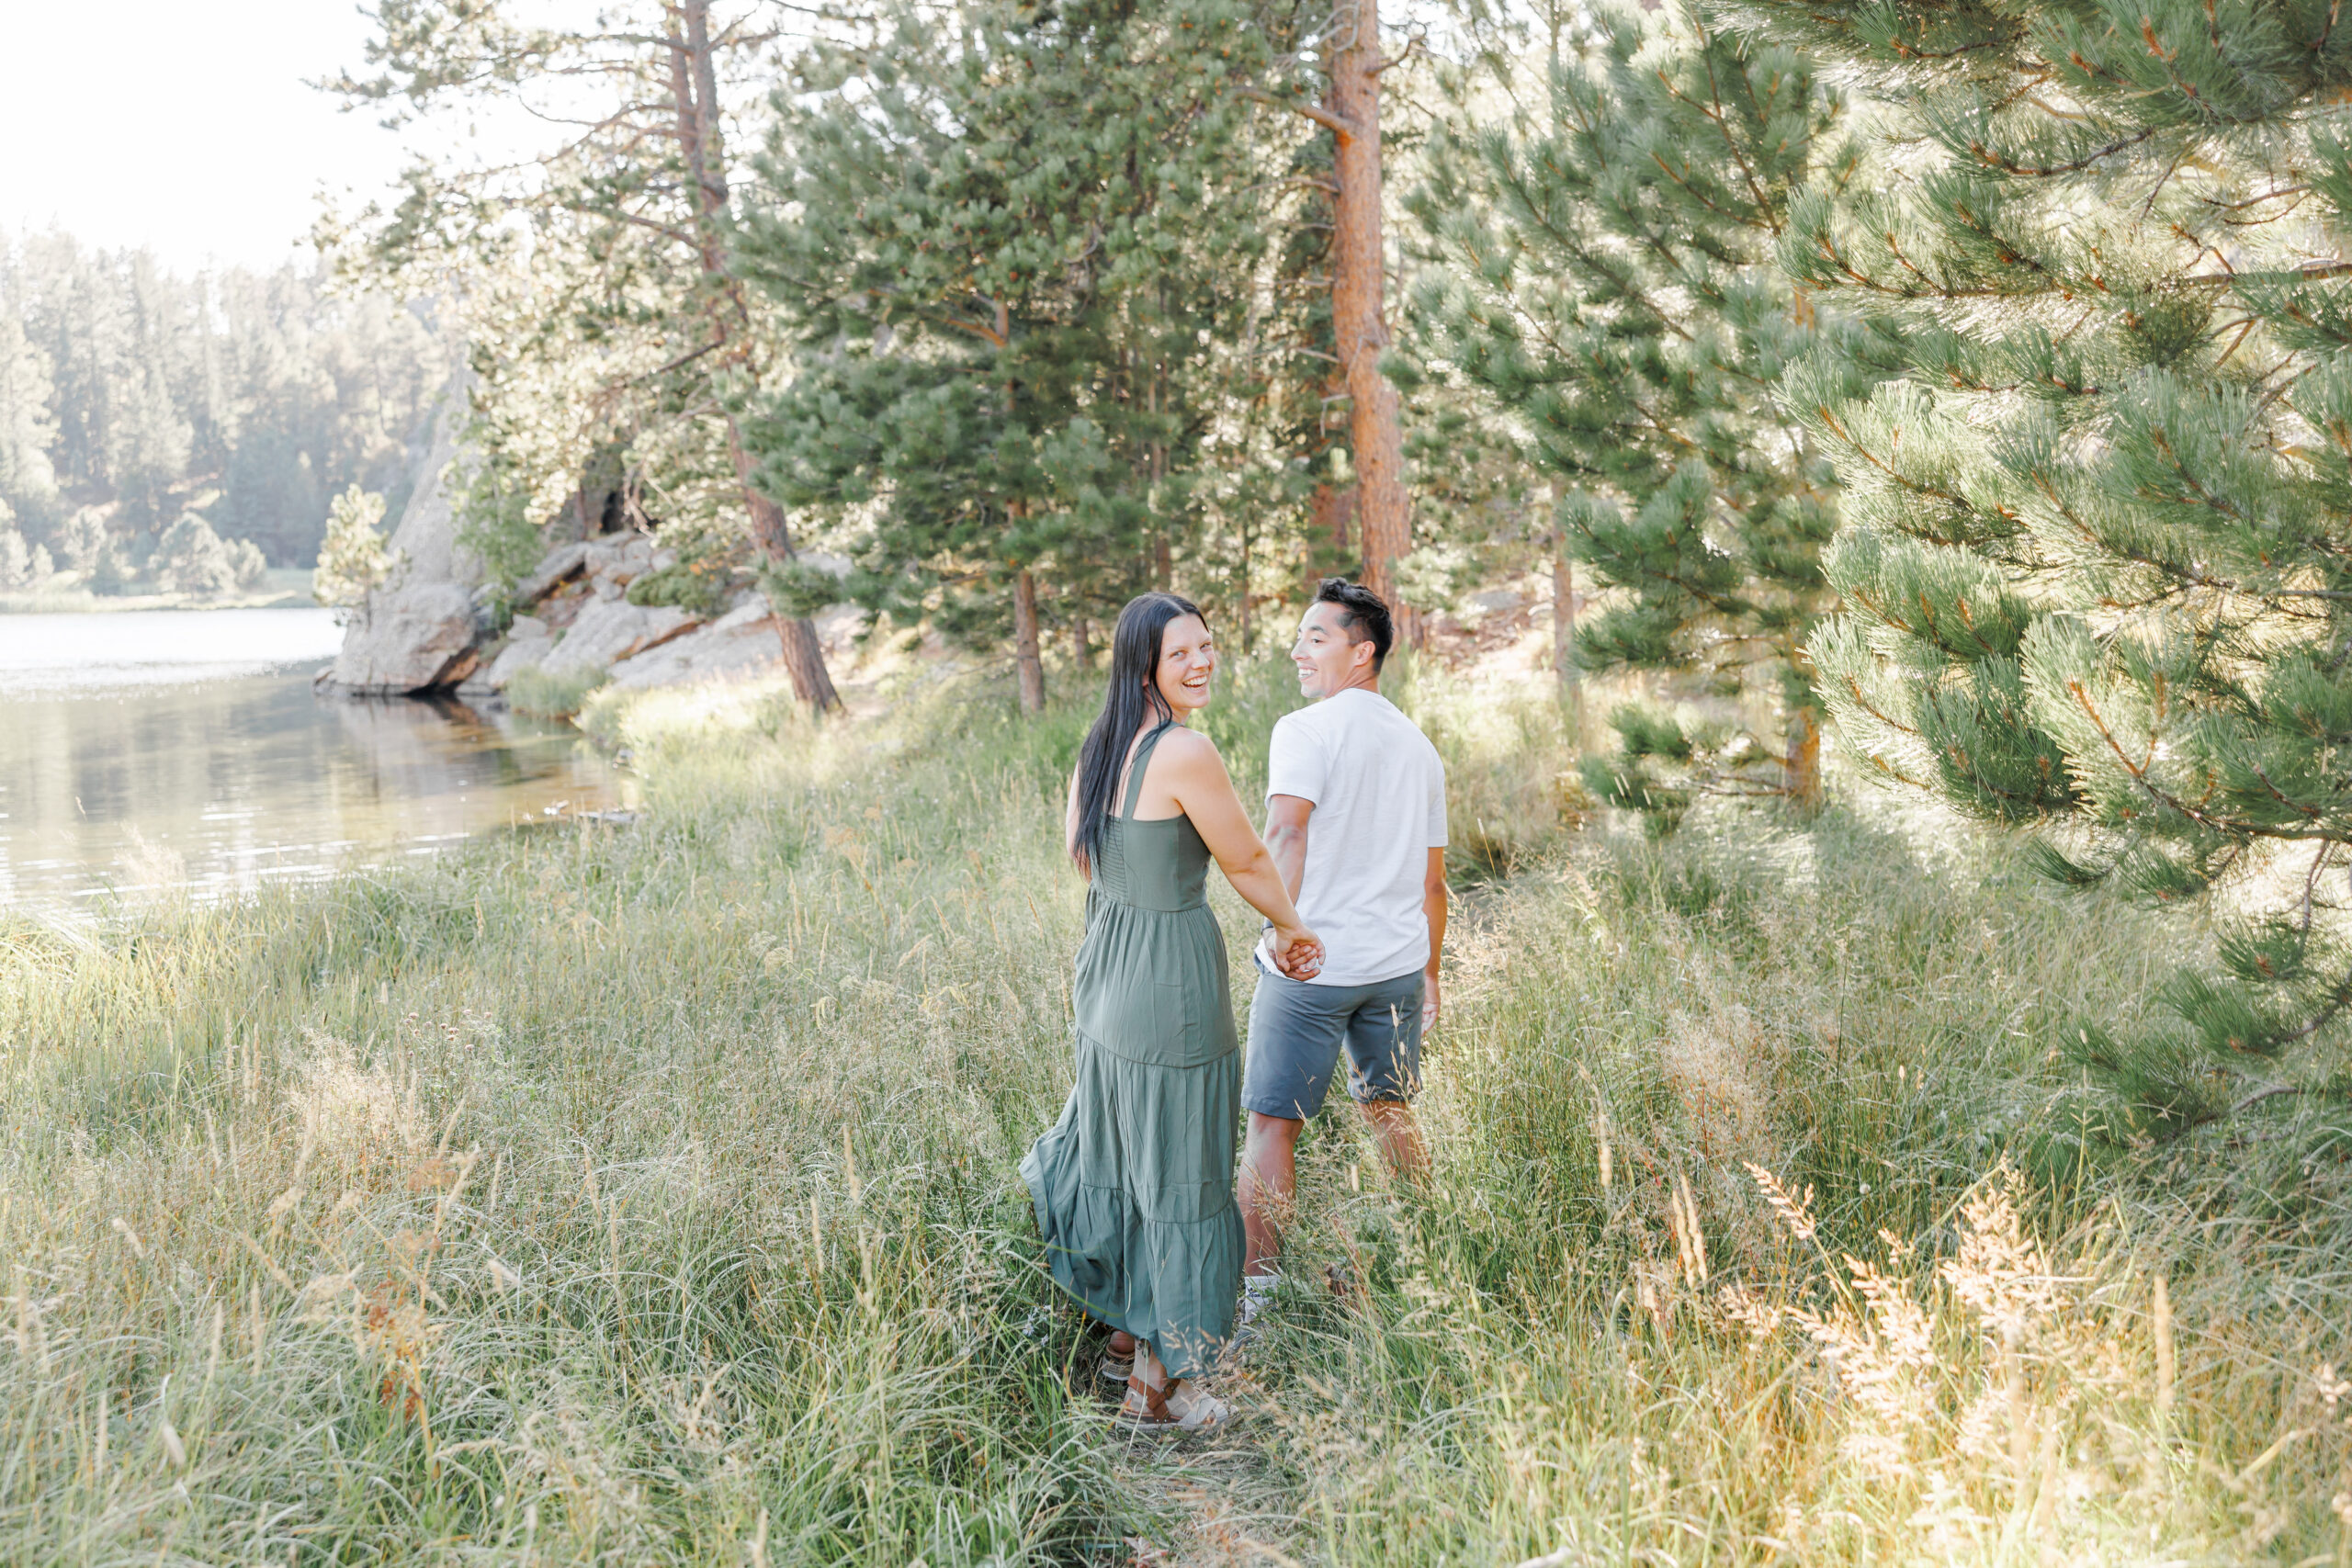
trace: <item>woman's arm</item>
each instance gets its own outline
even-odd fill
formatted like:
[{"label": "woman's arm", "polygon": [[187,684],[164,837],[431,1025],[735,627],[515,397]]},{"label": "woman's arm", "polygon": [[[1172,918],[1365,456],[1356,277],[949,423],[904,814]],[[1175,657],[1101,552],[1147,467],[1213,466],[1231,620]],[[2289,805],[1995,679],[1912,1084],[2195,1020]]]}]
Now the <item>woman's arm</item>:
[{"label": "woman's arm", "polygon": [[1065,814],[1065,852],[1075,857],[1079,837],[1080,784],[1081,763],[1074,765],[1069,788]]},{"label": "woman's arm", "polygon": [[1250,824],[1218,751],[1207,739],[1187,731],[1173,735],[1160,746],[1170,792],[1238,893],[1275,925],[1274,951],[1278,966],[1294,978],[1303,978],[1320,969],[1322,943],[1302,922],[1271,852]]}]

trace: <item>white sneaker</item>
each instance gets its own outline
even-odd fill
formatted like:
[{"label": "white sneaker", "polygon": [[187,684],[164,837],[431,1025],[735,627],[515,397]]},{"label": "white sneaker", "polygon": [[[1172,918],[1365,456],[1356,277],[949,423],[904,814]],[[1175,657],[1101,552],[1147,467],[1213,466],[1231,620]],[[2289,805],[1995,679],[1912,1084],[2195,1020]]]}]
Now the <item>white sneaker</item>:
[{"label": "white sneaker", "polygon": [[1230,1351],[1238,1354],[1255,1345],[1262,1336],[1257,1320],[1274,1300],[1280,1278],[1277,1273],[1259,1276],[1244,1275],[1244,1286],[1227,1346]]}]

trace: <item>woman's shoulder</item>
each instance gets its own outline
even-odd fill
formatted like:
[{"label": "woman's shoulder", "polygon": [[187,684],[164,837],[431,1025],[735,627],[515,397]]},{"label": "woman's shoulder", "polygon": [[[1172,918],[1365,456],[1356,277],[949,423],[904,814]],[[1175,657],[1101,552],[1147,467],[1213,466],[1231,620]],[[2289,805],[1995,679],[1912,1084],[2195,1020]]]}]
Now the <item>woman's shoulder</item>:
[{"label": "woman's shoulder", "polygon": [[1198,765],[1220,760],[1220,753],[1207,736],[1182,726],[1172,726],[1164,732],[1158,745],[1158,756],[1182,765]]}]

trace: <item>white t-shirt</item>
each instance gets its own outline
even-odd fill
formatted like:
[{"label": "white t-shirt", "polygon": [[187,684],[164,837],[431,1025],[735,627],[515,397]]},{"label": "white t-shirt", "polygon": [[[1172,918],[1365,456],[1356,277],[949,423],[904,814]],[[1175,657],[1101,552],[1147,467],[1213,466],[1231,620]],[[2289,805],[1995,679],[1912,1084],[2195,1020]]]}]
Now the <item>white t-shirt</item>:
[{"label": "white t-shirt", "polygon": [[1282,717],[1272,735],[1268,791],[1313,802],[1298,908],[1302,919],[1326,943],[1325,965],[1311,983],[1332,986],[1366,986],[1422,970],[1430,954],[1423,902],[1429,850],[1448,843],[1444,771],[1438,752],[1418,728],[1386,699],[1363,688],[1351,688]]}]

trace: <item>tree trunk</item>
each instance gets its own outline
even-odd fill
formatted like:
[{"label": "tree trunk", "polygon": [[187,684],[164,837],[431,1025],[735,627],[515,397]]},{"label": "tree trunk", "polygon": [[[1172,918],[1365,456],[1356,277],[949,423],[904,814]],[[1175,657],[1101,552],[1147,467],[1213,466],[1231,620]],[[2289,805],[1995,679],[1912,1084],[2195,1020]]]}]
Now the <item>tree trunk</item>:
[{"label": "tree trunk", "polygon": [[1784,759],[1784,791],[1792,803],[1808,813],[1821,807],[1822,794],[1819,766],[1821,734],[1818,711],[1808,705],[1792,709],[1787,734],[1787,750]]},{"label": "tree trunk", "polygon": [[1082,674],[1091,666],[1091,620],[1083,615],[1073,617],[1072,627],[1074,667]]},{"label": "tree trunk", "polygon": [[1020,705],[1024,713],[1040,714],[1045,705],[1045,689],[1040,649],[1035,581],[1031,571],[1025,567],[1019,570],[1015,581],[1014,603],[1014,635]]},{"label": "tree trunk", "polygon": [[[672,0],[667,19],[672,88],[681,145],[693,189],[696,235],[711,339],[723,352],[714,356],[714,370],[731,363],[750,368],[749,311],[726,261],[722,224],[728,203],[712,46],[708,28],[708,0]],[[743,442],[739,423],[730,412],[724,420],[729,453],[748,513],[753,544],[768,559],[782,564],[797,558],[788,525],[780,507],[753,485],[754,464]],[[784,661],[797,696],[818,713],[838,710],[842,705],[829,675],[820,641],[809,619],[775,616]]]},{"label": "tree trunk", "polygon": [[1385,315],[1385,250],[1383,231],[1379,70],[1381,66],[1377,0],[1354,0],[1352,17],[1342,10],[1327,107],[1349,129],[1336,130],[1332,311],[1336,348],[1350,395],[1351,452],[1357,478],[1365,584],[1389,603],[1408,638],[1418,641],[1418,622],[1397,593],[1393,564],[1411,548],[1409,504],[1402,479],[1400,400],[1396,388],[1380,373],[1378,360],[1390,340]]},{"label": "tree trunk", "polygon": [[1238,573],[1237,616],[1240,652],[1245,660],[1250,656],[1253,631],[1250,564],[1252,556],[1253,537],[1246,512],[1240,528],[1240,548]]},{"label": "tree trunk", "polygon": [[[809,618],[775,615],[784,664],[797,697],[817,713],[837,712],[844,707],[826,666],[821,643]],[[754,543],[771,560],[788,561],[797,558],[781,506],[752,484],[752,461],[741,438],[738,424],[730,413],[725,421],[729,452],[750,514]]]},{"label": "tree trunk", "polygon": [[[1361,573],[1361,555],[1351,556],[1351,523],[1356,513],[1359,491],[1355,485],[1335,490],[1328,485],[1318,485],[1310,498],[1310,541],[1318,550],[1327,540],[1341,574],[1352,578]],[[1310,598],[1323,575],[1322,563],[1311,558],[1307,565],[1306,591]]]},{"label": "tree trunk", "polygon": [[1553,579],[1554,670],[1561,699],[1573,706],[1580,703],[1579,671],[1574,656],[1575,622],[1573,564],[1566,548],[1565,530],[1555,523],[1554,545]]}]

